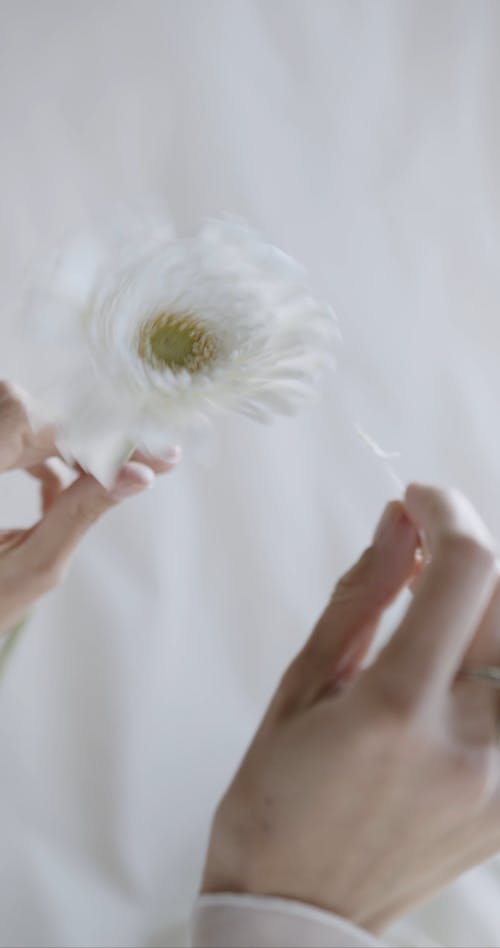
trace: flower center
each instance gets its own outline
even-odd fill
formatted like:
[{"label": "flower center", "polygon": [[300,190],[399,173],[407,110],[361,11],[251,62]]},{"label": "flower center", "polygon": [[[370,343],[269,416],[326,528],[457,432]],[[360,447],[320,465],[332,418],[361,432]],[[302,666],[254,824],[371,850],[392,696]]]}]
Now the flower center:
[{"label": "flower center", "polygon": [[138,344],[139,356],[156,369],[168,368],[174,372],[184,369],[192,373],[199,371],[208,366],[214,360],[219,348],[217,341],[201,323],[190,313],[182,314],[160,313],[143,324],[139,332]]}]

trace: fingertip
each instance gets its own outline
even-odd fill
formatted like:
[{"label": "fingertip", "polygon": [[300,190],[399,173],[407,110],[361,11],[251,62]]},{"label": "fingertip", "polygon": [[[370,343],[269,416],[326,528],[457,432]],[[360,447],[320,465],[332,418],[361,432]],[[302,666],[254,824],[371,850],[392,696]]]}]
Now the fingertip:
[{"label": "fingertip", "polygon": [[130,461],[121,468],[113,485],[109,492],[109,494],[112,500],[119,501],[147,489],[153,487],[155,480],[155,473],[150,467],[143,463],[136,461]]},{"label": "fingertip", "polygon": [[407,487],[405,492],[404,501],[407,514],[418,529],[422,529],[422,524],[428,520],[429,514],[435,505],[438,490],[429,486],[420,483],[412,482]]},{"label": "fingertip", "polygon": [[172,464],[180,463],[179,462],[182,458],[182,447],[178,444],[168,448],[161,456],[160,459],[167,463]]},{"label": "fingertip", "polygon": [[405,501],[411,502],[411,501],[422,497],[423,494],[426,489],[424,485],[418,482],[410,482],[406,488],[404,497]]},{"label": "fingertip", "polygon": [[137,461],[149,467],[154,473],[159,474],[167,473],[171,471],[178,465],[182,458],[182,449],[179,445],[175,445],[166,449],[162,454],[155,455],[151,455],[143,451],[138,450],[134,454],[132,460]]},{"label": "fingertip", "polygon": [[399,541],[406,528],[415,527],[402,500],[393,500],[386,505],[381,518],[376,528],[373,538],[374,544],[378,547],[390,546],[399,539]]}]

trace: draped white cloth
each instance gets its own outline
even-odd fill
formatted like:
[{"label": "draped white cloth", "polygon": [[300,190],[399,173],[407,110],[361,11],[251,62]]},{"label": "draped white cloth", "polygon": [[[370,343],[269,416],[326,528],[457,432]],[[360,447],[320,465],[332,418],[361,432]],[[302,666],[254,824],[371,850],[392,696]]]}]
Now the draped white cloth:
[{"label": "draped white cloth", "polygon": [[[62,234],[116,201],[157,191],[167,197],[182,232],[190,231],[203,216],[226,210],[241,214],[308,267],[314,288],[334,302],[345,333],[337,376],[325,380],[318,404],[268,430],[235,418],[220,423],[210,467],[191,459],[154,490],[109,515],[85,541],[66,586],[40,605],[0,687],[0,941],[3,946],[170,946],[181,945],[201,866],[212,808],[242,754],[282,669],[306,636],[340,571],[357,555],[394,487],[380,464],[353,432],[351,420],[361,423],[385,448],[401,450],[401,478],[456,484],[468,493],[500,536],[498,419],[500,328],[499,58],[500,7],[495,1],[343,0],[3,0],[0,11],[0,245],[1,339],[13,333],[25,272]],[[473,871],[395,930],[394,943],[500,946],[500,875],[490,865]],[[5,525],[30,518],[35,510],[29,484],[11,474],[0,481],[0,514]],[[9,374],[5,344],[0,351],[0,375]]]}]

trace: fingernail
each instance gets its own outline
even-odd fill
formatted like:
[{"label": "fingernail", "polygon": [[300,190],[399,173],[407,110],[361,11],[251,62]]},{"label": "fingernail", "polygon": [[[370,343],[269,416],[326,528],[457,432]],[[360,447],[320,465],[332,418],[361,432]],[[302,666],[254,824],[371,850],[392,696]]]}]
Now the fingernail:
[{"label": "fingernail", "polygon": [[393,501],[388,504],[385,509],[375,531],[373,539],[374,545],[383,546],[393,542],[397,535],[399,526],[402,522],[402,512],[400,504]]},{"label": "fingernail", "polygon": [[181,460],[182,454],[182,449],[180,445],[176,445],[168,448],[161,454],[160,459],[170,464],[177,463]]},{"label": "fingernail", "polygon": [[135,462],[128,462],[120,471],[110,492],[111,499],[119,501],[152,487],[155,481],[155,476],[153,471],[145,465]]}]

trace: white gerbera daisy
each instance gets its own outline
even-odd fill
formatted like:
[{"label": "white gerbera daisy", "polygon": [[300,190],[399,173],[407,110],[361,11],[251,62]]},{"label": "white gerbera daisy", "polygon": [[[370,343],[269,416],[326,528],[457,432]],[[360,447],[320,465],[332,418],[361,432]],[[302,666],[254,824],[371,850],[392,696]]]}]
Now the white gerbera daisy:
[{"label": "white gerbera daisy", "polygon": [[77,461],[105,484],[111,483],[122,460],[135,446],[154,453],[183,438],[183,433],[201,426],[218,410],[235,410],[264,422],[274,413],[291,414],[314,388],[320,368],[333,357],[333,344],[339,334],[332,308],[310,295],[303,269],[283,252],[264,242],[241,221],[224,219],[206,221],[193,238],[176,238],[169,223],[152,222],[106,242],[82,241],[60,253],[45,282],[32,293],[29,304],[29,337],[23,348],[36,346],[35,361],[44,378],[36,384],[31,363],[29,384],[58,430],[58,447],[69,462]]}]

